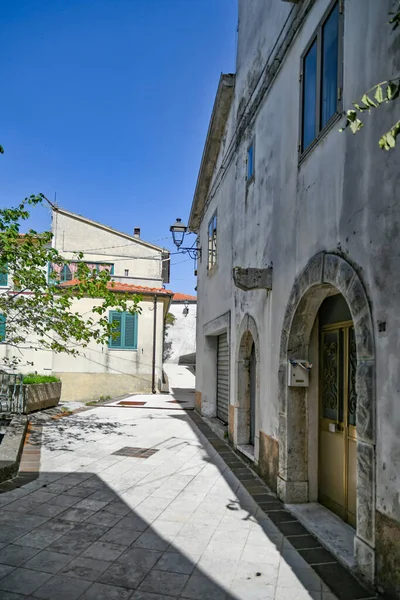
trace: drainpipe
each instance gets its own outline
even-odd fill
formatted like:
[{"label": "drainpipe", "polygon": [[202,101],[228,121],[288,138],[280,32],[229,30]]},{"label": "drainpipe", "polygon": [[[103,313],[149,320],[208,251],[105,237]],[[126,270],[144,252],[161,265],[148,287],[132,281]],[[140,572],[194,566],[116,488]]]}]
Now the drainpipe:
[{"label": "drainpipe", "polygon": [[156,333],[157,311],[157,297],[155,294],[154,298],[153,315],[154,322],[153,320],[153,345],[152,368],[152,394],[156,394],[155,378],[156,360]]}]

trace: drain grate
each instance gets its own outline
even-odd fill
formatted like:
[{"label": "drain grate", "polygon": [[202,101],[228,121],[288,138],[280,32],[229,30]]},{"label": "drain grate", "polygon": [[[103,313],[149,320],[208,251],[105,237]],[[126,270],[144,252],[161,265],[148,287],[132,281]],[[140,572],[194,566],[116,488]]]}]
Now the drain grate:
[{"label": "drain grate", "polygon": [[113,455],[117,455],[129,457],[142,458],[148,458],[153,455],[159,451],[158,449],[147,448],[129,447],[124,447],[112,453]]},{"label": "drain grate", "polygon": [[146,402],[140,401],[120,401],[119,400],[118,405],[129,406],[143,406],[147,403]]}]

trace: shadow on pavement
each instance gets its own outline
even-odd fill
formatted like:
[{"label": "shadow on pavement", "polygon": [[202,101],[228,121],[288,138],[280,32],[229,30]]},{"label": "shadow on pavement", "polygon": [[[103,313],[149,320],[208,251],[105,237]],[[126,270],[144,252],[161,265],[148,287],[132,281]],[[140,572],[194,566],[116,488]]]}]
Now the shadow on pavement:
[{"label": "shadow on pavement", "polygon": [[[20,475],[12,483],[0,485],[0,595],[2,599],[35,598],[65,600],[167,600],[173,598],[185,598],[197,600],[240,600],[273,598],[283,600],[284,596],[276,596],[276,583],[266,556],[258,557],[265,568],[244,573],[238,589],[228,590],[230,582],[224,585],[223,561],[210,555],[206,570],[198,565],[195,548],[200,548],[203,531],[211,517],[209,504],[203,508],[199,506],[190,519],[182,519],[178,507],[161,520],[156,518],[173,502],[172,498],[145,498],[138,502],[138,494],[143,484],[139,481],[124,492],[125,501],[121,499],[117,483],[110,485],[97,473],[80,471],[70,472],[39,472],[43,428],[61,427],[66,434],[69,417],[62,424],[52,421],[32,428],[25,449]],[[242,511],[242,519],[259,524],[265,539],[269,539],[272,547],[282,553],[284,542],[282,534],[299,548],[299,562],[289,567],[304,586],[304,599],[310,586],[310,570],[302,567],[305,549],[316,554],[309,557],[308,564],[318,563],[317,573],[324,579],[323,566],[330,574],[330,583],[336,579],[335,592],[340,600],[371,598],[371,594],[365,591],[308,533],[283,507],[269,491],[220,439],[215,436],[195,413],[169,414],[164,413],[143,418],[183,420],[196,434],[199,446],[206,450],[203,460],[219,469],[232,491],[232,496],[224,508],[227,514]],[[133,466],[148,458],[158,449],[154,448],[123,447],[109,456],[121,453],[135,460]],[[190,443],[178,438],[169,437],[165,447]],[[322,586],[307,596],[318,600],[323,599]],[[55,452],[67,449],[61,444],[46,448]],[[157,478],[149,483],[157,490]],[[293,590],[288,589],[286,598],[291,598]]]}]

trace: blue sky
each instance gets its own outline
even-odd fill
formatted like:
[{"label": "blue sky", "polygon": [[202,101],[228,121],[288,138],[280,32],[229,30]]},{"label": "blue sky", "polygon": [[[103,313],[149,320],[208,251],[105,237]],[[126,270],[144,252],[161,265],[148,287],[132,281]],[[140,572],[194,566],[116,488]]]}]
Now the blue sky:
[{"label": "blue sky", "polygon": [[[1,86],[0,141],[6,152],[0,158],[0,201],[2,206],[11,206],[27,195],[42,192],[53,201],[55,192],[60,206],[129,233],[138,225],[143,238],[175,251],[169,236],[169,227],[178,215],[187,221],[220,72],[234,72],[237,17],[237,0],[17,0],[2,0],[0,18],[1,47],[0,76]],[[170,289],[194,294],[193,262],[185,255],[172,257]],[[50,215],[46,209],[37,209],[30,224],[37,230],[49,229]]]}]

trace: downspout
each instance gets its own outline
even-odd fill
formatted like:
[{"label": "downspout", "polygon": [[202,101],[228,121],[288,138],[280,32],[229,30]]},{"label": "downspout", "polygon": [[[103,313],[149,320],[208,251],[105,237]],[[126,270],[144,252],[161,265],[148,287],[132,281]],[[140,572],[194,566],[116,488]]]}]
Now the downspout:
[{"label": "downspout", "polygon": [[153,345],[152,368],[152,394],[156,394],[155,378],[156,360],[156,333],[157,311],[157,297],[155,294],[154,298],[153,315],[154,322],[153,320]]}]

